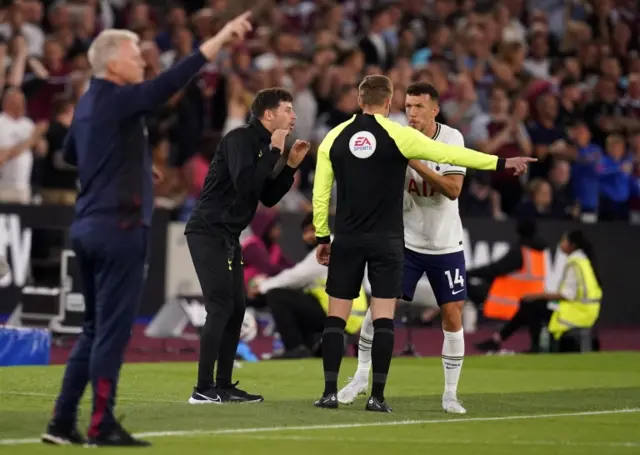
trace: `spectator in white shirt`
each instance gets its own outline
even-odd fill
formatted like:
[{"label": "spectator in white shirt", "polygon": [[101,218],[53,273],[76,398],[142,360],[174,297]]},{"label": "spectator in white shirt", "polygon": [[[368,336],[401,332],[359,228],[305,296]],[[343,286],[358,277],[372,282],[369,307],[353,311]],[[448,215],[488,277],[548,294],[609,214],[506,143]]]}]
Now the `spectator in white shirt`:
[{"label": "spectator in white shirt", "polygon": [[0,24],[0,35],[4,36],[6,40],[10,40],[13,36],[18,34],[23,36],[27,42],[30,55],[37,56],[42,56],[45,38],[42,29],[37,25],[26,22],[24,16],[21,4],[16,1],[10,8],[8,16],[8,22]]},{"label": "spectator in white shirt", "polygon": [[45,122],[35,125],[30,119],[25,116],[25,97],[20,90],[13,88],[5,92],[2,106],[3,110],[0,114],[0,201],[26,204],[30,203],[31,195],[31,175],[34,158],[32,150],[41,155],[46,153],[46,142],[42,139],[49,125]]}]

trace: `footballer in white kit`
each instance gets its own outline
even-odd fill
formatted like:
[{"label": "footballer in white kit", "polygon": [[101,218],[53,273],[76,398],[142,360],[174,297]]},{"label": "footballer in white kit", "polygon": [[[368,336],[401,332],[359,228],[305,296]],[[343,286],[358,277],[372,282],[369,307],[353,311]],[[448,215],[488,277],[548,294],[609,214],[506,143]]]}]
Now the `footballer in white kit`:
[{"label": "footballer in white kit", "polygon": [[[462,242],[463,230],[458,208],[458,199],[466,172],[466,168],[440,163],[410,160],[405,181],[405,208],[404,216],[405,238],[403,292],[403,300],[412,301],[418,283],[423,275],[427,276],[441,312],[444,337],[442,358],[445,380],[445,389],[442,399],[443,411],[460,414],[466,413],[457,398],[457,390],[464,354],[464,339],[462,325],[462,310],[466,297],[466,276],[464,255]],[[405,104],[410,126],[435,140],[449,144],[464,146],[464,139],[458,130],[436,122],[435,118],[439,111],[439,94],[431,84],[417,82],[408,87]],[[368,386],[373,335],[373,327],[369,310],[362,327],[359,343],[358,369],[352,381],[338,393],[338,400],[344,404],[352,403],[358,395],[366,393]]]}]

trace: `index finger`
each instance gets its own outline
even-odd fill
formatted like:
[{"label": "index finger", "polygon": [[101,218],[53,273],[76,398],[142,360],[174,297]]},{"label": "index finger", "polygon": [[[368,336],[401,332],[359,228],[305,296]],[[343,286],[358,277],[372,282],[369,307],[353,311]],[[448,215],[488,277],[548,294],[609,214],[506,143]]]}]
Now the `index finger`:
[{"label": "index finger", "polygon": [[530,157],[521,157],[521,160],[524,162],[537,162],[538,160],[538,158]]},{"label": "index finger", "polygon": [[234,21],[240,21],[244,20],[244,21],[248,20],[251,16],[252,15],[252,11],[250,10],[248,10],[246,11],[235,18]]}]

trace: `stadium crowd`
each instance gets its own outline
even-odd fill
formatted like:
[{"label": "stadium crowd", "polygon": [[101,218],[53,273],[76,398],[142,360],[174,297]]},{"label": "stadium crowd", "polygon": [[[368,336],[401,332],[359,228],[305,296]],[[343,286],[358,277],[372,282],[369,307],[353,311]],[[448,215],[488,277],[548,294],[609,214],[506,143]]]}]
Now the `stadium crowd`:
[{"label": "stadium crowd", "polygon": [[[186,219],[200,191],[216,144],[222,135],[245,122],[254,92],[267,87],[282,86],[293,92],[297,122],[293,137],[318,143],[329,129],[347,119],[358,109],[356,85],[365,74],[387,73],[395,85],[392,119],[404,123],[404,89],[414,80],[428,81],[439,90],[441,110],[438,119],[462,131],[468,146],[504,157],[529,154],[540,158],[527,176],[469,174],[460,206],[463,215],[501,218],[521,215],[560,219],[640,221],[640,13],[634,0],[482,0],[326,1],[283,0],[262,2],[257,9],[253,36],[246,44],[228,49],[147,122],[155,161],[166,177],[157,187],[157,205],[175,210],[177,219]],[[203,38],[213,35],[230,13],[250,2],[215,0],[175,3],[116,0],[16,0],[0,5],[0,87],[4,87],[0,120],[0,201],[24,203],[73,203],[76,187],[74,170],[63,162],[60,151],[77,100],[90,81],[86,51],[99,30],[112,27],[131,29],[139,34],[148,77],[153,77],[191,52]],[[295,185],[279,206],[284,211],[309,211],[315,157],[309,156],[297,175]]]}]

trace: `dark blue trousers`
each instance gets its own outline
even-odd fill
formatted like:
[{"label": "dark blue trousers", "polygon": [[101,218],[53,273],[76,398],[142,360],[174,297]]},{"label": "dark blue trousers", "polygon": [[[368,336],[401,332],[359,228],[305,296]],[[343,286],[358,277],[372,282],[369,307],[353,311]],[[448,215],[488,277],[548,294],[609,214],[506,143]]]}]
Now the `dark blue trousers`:
[{"label": "dark blue trousers", "polygon": [[86,309],[83,331],[76,343],[68,360],[60,394],[55,405],[54,419],[62,423],[75,422],[79,403],[87,384],[91,382],[93,390],[93,405],[89,436],[95,437],[114,423],[114,407],[119,375],[124,355],[132,330],[143,288],[147,258],[149,229],[141,226],[129,230],[85,225],[80,228],[72,228],[72,242],[82,280]]}]

